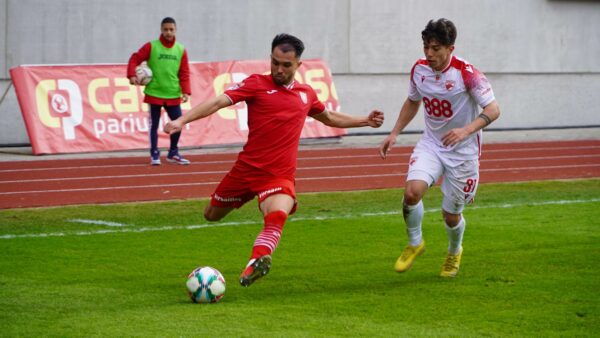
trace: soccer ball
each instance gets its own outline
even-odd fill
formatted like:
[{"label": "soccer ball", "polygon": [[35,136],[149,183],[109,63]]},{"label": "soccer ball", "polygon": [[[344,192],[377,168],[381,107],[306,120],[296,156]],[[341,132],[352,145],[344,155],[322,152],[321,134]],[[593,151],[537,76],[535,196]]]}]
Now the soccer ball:
[{"label": "soccer ball", "polygon": [[139,65],[136,69],[135,75],[137,79],[140,84],[145,86],[146,85],[152,80],[152,75],[153,77],[152,71],[147,65],[143,63],[143,64]]},{"label": "soccer ball", "polygon": [[224,278],[218,270],[208,266],[198,267],[189,274],[186,284],[189,296],[194,303],[214,303],[219,301],[224,295],[226,287],[226,283]]}]

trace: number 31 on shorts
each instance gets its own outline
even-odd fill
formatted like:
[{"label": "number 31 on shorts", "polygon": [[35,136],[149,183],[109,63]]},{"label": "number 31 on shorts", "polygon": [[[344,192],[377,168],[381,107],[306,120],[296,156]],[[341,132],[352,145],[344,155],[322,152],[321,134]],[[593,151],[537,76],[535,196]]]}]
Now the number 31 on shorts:
[{"label": "number 31 on shorts", "polygon": [[466,180],[466,184],[463,188],[463,192],[465,193],[464,198],[467,203],[472,203],[474,199],[474,194],[477,187],[477,179],[474,179],[470,178]]},{"label": "number 31 on shorts", "polygon": [[477,186],[477,179],[473,179],[469,178],[468,180],[467,178],[466,185],[463,187],[463,191],[466,193],[473,193],[475,190]]}]

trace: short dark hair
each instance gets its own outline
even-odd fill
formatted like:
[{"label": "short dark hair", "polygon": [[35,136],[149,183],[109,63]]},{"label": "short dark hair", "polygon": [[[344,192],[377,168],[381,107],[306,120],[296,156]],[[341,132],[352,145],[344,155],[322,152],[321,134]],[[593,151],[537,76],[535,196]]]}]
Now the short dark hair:
[{"label": "short dark hair", "polygon": [[168,23],[172,23],[172,24],[176,25],[175,19],[174,19],[171,17],[165,17],[161,22],[161,27],[164,24]]},{"label": "short dark hair", "polygon": [[304,45],[302,41],[296,37],[285,33],[280,34],[276,35],[272,42],[272,47],[271,52],[276,48],[274,47],[278,47],[284,52],[288,52],[292,50],[296,51],[295,52],[295,56],[299,58],[302,54],[304,50]]},{"label": "short dark hair", "polygon": [[447,46],[454,45],[457,35],[457,31],[455,26],[452,21],[444,18],[441,18],[437,20],[430,20],[422,32],[422,38],[423,42],[428,43],[432,40],[435,40],[441,44]]}]

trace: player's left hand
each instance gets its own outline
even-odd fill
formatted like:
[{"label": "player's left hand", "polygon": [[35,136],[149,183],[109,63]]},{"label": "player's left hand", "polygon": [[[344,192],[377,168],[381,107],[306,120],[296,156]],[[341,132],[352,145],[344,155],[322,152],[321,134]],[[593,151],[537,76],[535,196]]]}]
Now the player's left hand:
[{"label": "player's left hand", "polygon": [[187,94],[183,94],[182,97],[182,103],[186,103],[189,99],[189,95]]},{"label": "player's left hand", "polygon": [[457,144],[463,140],[469,135],[468,131],[464,128],[456,128],[451,130],[442,137],[442,139],[443,145],[447,147],[456,145]]},{"label": "player's left hand", "polygon": [[374,110],[369,114],[368,118],[368,122],[369,126],[374,128],[378,128],[383,124],[384,120],[384,113],[380,111],[376,110]]}]

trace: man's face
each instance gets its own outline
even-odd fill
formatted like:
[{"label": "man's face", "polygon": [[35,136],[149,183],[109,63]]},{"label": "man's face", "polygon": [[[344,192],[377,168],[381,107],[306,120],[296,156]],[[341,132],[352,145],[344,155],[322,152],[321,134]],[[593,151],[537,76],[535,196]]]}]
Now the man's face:
[{"label": "man's face", "polygon": [[161,25],[161,33],[164,39],[168,41],[172,41],[175,38],[177,29],[176,30],[176,25],[172,23],[165,23]]},{"label": "man's face", "polygon": [[284,52],[278,46],[273,49],[271,56],[271,71],[272,77],[275,83],[279,85],[287,85],[291,83],[294,79],[295,73],[299,66],[302,64],[296,56],[295,50],[291,49],[290,51]]},{"label": "man's face", "polygon": [[431,68],[437,71],[442,71],[447,65],[449,61],[451,55],[454,49],[454,45],[445,46],[433,39],[428,42],[424,42],[424,53],[428,63]]}]

